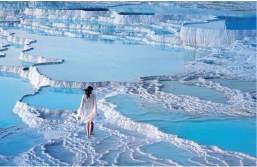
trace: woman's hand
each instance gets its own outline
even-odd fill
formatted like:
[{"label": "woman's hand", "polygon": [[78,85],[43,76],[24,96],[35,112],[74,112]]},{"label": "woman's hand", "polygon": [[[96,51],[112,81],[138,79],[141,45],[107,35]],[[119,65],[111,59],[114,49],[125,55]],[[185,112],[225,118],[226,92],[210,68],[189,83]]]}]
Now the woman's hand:
[{"label": "woman's hand", "polygon": [[80,111],[78,115],[81,117],[83,117],[83,115],[81,111]]},{"label": "woman's hand", "polygon": [[81,109],[80,107],[77,111],[76,118],[78,119],[80,116],[82,120],[83,118],[83,114]]}]

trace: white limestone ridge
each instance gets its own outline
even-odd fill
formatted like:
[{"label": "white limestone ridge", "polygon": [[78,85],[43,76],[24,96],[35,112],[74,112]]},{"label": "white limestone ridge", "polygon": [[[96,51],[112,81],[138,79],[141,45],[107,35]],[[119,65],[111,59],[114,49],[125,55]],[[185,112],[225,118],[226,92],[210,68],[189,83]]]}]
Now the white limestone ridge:
[{"label": "white limestone ridge", "polygon": [[[32,39],[26,38],[16,37],[15,34],[3,29],[4,28],[0,28],[0,35],[6,37],[7,41],[17,44],[25,45],[24,46],[24,47],[20,54],[19,59],[22,61],[33,63],[42,64],[56,64],[63,63],[64,61],[64,59],[59,59],[45,58],[41,56],[32,55],[24,53],[32,49],[34,48],[29,45],[37,41]],[[0,57],[4,57],[6,55],[3,53],[2,52]],[[0,49],[2,51],[7,49],[5,47]]]},{"label": "white limestone ridge", "polygon": [[13,33],[10,32],[2,28],[0,28],[0,36],[5,37],[12,35]]},{"label": "white limestone ridge", "polygon": [[[98,37],[116,39],[121,39],[127,41],[137,41],[149,44],[153,43],[178,44],[182,43],[180,39],[178,31],[183,23],[198,22],[204,21],[208,19],[214,19],[214,16],[196,15],[121,15],[116,12],[105,11],[105,12],[99,11],[101,17],[97,16],[98,11],[93,11],[73,10],[62,10],[40,9],[26,9],[24,14],[38,18],[58,19],[73,20],[80,20],[95,21],[111,23],[114,25],[86,25],[79,23],[60,23],[56,22],[50,23],[46,23],[36,20],[38,21],[25,20],[23,19],[19,25],[20,28],[30,29],[34,31],[39,30],[52,35],[62,36],[81,37],[85,38],[90,37]],[[156,28],[162,29],[164,28],[175,33],[158,35],[151,29]],[[106,29],[112,29],[123,32],[110,32],[106,33],[94,31],[92,30],[104,30]],[[73,15],[71,15],[72,11],[76,13]],[[127,32],[129,30],[134,32]],[[152,27],[152,28],[146,28],[147,27]]]},{"label": "white limestone ridge", "polygon": [[245,37],[244,39],[235,41],[231,46],[224,51],[220,51],[212,53],[204,57],[191,62],[187,66],[186,64],[186,69],[187,73],[203,73],[207,74],[210,73],[214,73],[218,74],[224,78],[229,79],[245,80],[256,81],[256,44],[256,37]]},{"label": "white limestone ridge", "polygon": [[12,35],[8,35],[10,36],[7,36],[7,40],[10,42],[17,44],[21,44],[22,45],[27,44],[27,45],[31,43],[35,42],[35,40],[30,40],[32,39],[26,38],[16,37]]},{"label": "white limestone ridge", "polygon": [[12,43],[23,45],[28,45],[34,42],[36,42],[36,40],[31,39],[27,38],[17,37],[14,35],[14,33],[8,31],[3,29],[4,28],[0,28],[0,36],[4,38],[6,38],[6,40]]},{"label": "white limestone ridge", "polygon": [[90,18],[103,16],[108,17],[111,15],[111,12],[107,11],[97,11],[99,12],[93,11],[74,10],[63,10],[45,9],[34,9],[26,8],[25,11],[25,15],[32,16],[36,18],[48,18],[55,19],[53,18],[63,19],[67,19],[86,20],[90,20],[92,19]]},{"label": "white limestone ridge", "polygon": [[0,17],[3,18],[11,18],[16,15],[16,16],[19,15],[23,14],[24,13],[23,10],[0,10]]},{"label": "white limestone ridge", "polygon": [[56,120],[44,119],[44,115],[48,115],[64,117],[64,116],[69,115],[75,111],[65,110],[53,110],[41,108],[37,108],[32,106],[30,106],[26,103],[24,103],[20,101],[18,101],[15,106],[13,110],[14,113],[21,117],[22,121],[27,124],[31,127],[36,128],[41,128],[46,126],[50,126],[52,124],[57,124],[55,123],[61,124],[59,123],[64,123],[64,121],[58,120]]},{"label": "white limestone ridge", "polygon": [[16,73],[20,75],[21,77],[29,79],[29,80],[31,83],[35,88],[39,88],[42,86],[62,87],[71,88],[79,88],[83,89],[90,85],[91,86],[96,87],[94,88],[109,86],[122,86],[122,85],[126,86],[133,85],[133,83],[127,82],[113,82],[109,81],[89,82],[82,82],[68,81],[54,80],[47,77],[39,73],[36,67],[32,66],[28,67],[30,68],[19,66],[14,66],[4,65],[0,65],[0,71],[5,72]]},{"label": "white limestone ridge", "polygon": [[47,64],[57,64],[62,63],[65,61],[62,59],[57,59],[45,58],[41,56],[38,56],[26,54],[23,52],[22,51],[19,57],[20,60],[23,61],[32,63]]},{"label": "white limestone ridge", "polygon": [[210,47],[216,47],[227,46],[233,43],[237,40],[241,40],[246,37],[255,37],[257,33],[256,34],[257,30],[228,30],[224,29],[224,30],[211,29],[207,29],[194,27],[190,27],[182,26],[180,32],[180,37],[183,42],[183,44],[199,46]]},{"label": "white limestone ridge", "polygon": [[64,59],[57,59],[49,58],[45,58],[41,56],[32,55],[28,54],[26,54],[26,53],[34,48],[29,45],[24,45],[24,47],[20,54],[19,59],[22,61],[33,63],[35,63],[35,65],[52,64],[59,64],[64,62]]},{"label": "white limestone ridge", "polygon": [[[249,117],[256,116],[256,99],[253,95],[248,93],[244,93],[239,90],[234,90],[223,86],[217,83],[212,82],[208,82],[202,78],[196,83],[184,80],[182,78],[175,76],[173,78],[171,75],[169,79],[164,79],[158,78],[158,80],[154,80],[150,85],[144,82],[140,86],[130,91],[132,93],[139,96],[148,102],[152,102],[156,103],[161,104],[165,107],[171,109],[178,109],[182,110],[186,112],[195,113],[216,113],[229,115],[236,116],[245,116]],[[202,86],[217,90],[222,92],[226,95],[229,100],[229,104],[216,103],[211,101],[199,99],[200,98],[186,95],[176,95],[169,93],[162,92],[160,89],[162,85],[160,80],[171,81],[179,81],[184,84],[194,85],[198,86]]]}]

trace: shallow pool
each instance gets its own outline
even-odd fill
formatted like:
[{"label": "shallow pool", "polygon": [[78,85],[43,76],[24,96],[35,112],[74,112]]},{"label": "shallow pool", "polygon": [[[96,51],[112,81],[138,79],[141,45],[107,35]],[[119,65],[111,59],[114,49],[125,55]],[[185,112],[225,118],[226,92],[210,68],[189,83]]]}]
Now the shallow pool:
[{"label": "shallow pool", "polygon": [[[17,156],[20,154],[29,150],[33,147],[43,142],[44,142],[44,136],[41,134],[37,133],[37,131],[33,129],[28,128],[27,125],[22,125],[24,126],[14,126],[10,128],[2,129],[0,127],[0,135],[2,135],[6,134],[7,135],[0,139],[0,143],[1,147],[0,151],[0,155],[11,156]],[[7,132],[2,132],[5,131]],[[1,161],[0,163],[1,165]]]},{"label": "shallow pool", "polygon": [[177,73],[182,73],[185,69],[185,64],[191,61],[204,56],[206,54],[201,54],[194,51],[179,49],[174,49],[164,50],[160,48],[147,45],[128,44],[117,40],[101,40],[97,39],[93,40],[88,40],[79,38],[44,36],[40,36],[36,34],[30,34],[21,30],[16,30],[15,33],[19,36],[25,36],[28,38],[35,39],[38,41],[31,45],[35,48],[27,53],[34,55],[37,55],[49,58],[58,58],[66,60],[63,64],[43,66],[38,66],[39,72],[53,79],[59,80],[82,81],[137,81],[139,77],[153,75],[167,75]]},{"label": "shallow pool", "polygon": [[[195,156],[190,152],[186,150],[183,150],[178,147],[176,147],[167,142],[158,142],[156,143],[155,143],[147,145],[141,147],[141,150],[147,153],[152,154],[157,157],[159,158],[166,159],[172,159],[184,166],[194,166],[196,165],[189,162],[190,161],[185,161],[186,158],[187,160]],[[156,151],[157,150],[159,151]]]},{"label": "shallow pool", "polygon": [[7,54],[5,56],[5,57],[0,59],[0,65],[13,65],[20,66],[24,65],[21,63],[23,62],[19,60],[19,57],[22,50],[21,48],[16,48],[15,46],[12,46],[8,47],[6,51],[2,51]]},{"label": "shallow pool", "polygon": [[160,90],[166,93],[171,93],[177,95],[188,95],[197,97],[204,100],[208,100],[219,103],[227,103],[228,100],[222,92],[212,89],[204,87],[201,87],[193,85],[189,85],[183,84],[177,81],[162,81],[161,83],[163,84],[163,88]]},{"label": "shallow pool", "polygon": [[0,127],[7,127],[15,125],[24,125],[24,124],[20,118],[20,117],[13,113],[12,110],[16,103],[23,95],[28,93],[33,89],[30,84],[27,80],[22,80],[18,75],[14,75],[6,73],[0,73],[0,107],[1,105],[0,114]]},{"label": "shallow pool", "polygon": [[[18,75],[7,73],[0,72],[0,107],[1,105],[0,114],[0,144],[1,148],[0,151],[0,155],[9,156],[15,156],[28,150],[44,140],[44,137],[36,132],[36,130],[31,129],[23,122],[19,116],[13,113],[13,109],[17,101],[25,94],[29,93],[32,89],[31,85],[25,80],[20,78]],[[13,165],[8,163],[2,165]]]},{"label": "shallow pool", "polygon": [[[140,99],[131,95],[119,95],[108,98],[106,100],[117,105],[116,110],[120,112],[121,114],[134,120],[140,122],[154,125],[160,130],[166,133],[178,135],[178,137],[185,139],[192,140],[202,145],[215,145],[219,147],[224,150],[242,152],[256,157],[256,119],[254,118],[231,117],[222,115],[215,115],[217,114],[210,115],[204,114],[200,115],[186,113],[182,111],[173,111],[166,109],[160,105],[156,104],[147,103]],[[247,136],[247,142],[244,140]]]},{"label": "shallow pool", "polygon": [[256,82],[254,81],[247,81],[233,80],[217,79],[207,79],[218,83],[219,83],[224,86],[227,87],[234,89],[237,89],[243,91],[243,92],[256,91]]}]

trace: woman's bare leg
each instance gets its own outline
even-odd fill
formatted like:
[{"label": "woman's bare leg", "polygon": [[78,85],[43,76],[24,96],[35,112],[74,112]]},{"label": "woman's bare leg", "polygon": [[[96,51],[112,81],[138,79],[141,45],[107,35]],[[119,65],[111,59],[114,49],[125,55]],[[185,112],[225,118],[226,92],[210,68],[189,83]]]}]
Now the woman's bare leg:
[{"label": "woman's bare leg", "polygon": [[86,127],[87,133],[87,137],[89,137],[89,131],[90,133],[89,128],[90,124],[91,123],[87,122]]},{"label": "woman's bare leg", "polygon": [[90,134],[92,134],[94,128],[94,124],[91,120],[90,125],[91,125],[90,128]]}]

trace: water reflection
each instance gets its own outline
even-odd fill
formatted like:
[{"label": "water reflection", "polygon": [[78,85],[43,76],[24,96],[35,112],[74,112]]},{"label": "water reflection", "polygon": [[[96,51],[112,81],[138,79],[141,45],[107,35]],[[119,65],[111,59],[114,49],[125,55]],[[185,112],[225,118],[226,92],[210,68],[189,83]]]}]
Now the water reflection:
[{"label": "water reflection", "polygon": [[14,78],[21,79],[20,75],[16,73],[6,72],[0,72],[0,77],[10,77]]},{"label": "water reflection", "polygon": [[86,41],[94,42],[95,43],[99,43],[97,42],[108,44],[112,44],[116,43],[116,41],[111,39],[107,39],[93,38],[85,38]]}]

